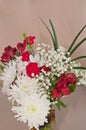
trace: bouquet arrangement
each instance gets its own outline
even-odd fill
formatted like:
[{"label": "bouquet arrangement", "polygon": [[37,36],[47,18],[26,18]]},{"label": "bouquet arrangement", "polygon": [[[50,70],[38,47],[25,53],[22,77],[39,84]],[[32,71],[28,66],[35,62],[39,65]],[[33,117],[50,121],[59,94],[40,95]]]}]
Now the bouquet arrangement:
[{"label": "bouquet arrangement", "polygon": [[82,28],[73,41],[68,50],[67,50],[63,47],[59,45],[58,44],[56,33],[53,24],[51,20],[49,20],[51,26],[52,32],[50,30],[43,20],[42,21],[44,25],[45,25],[49,32],[51,36],[53,43],[54,46],[51,50],[50,46],[44,43],[38,45],[36,49],[35,54],[33,48],[35,37],[36,36],[27,36],[24,32],[23,37],[24,35],[24,40],[21,44],[20,42],[14,47],[10,46],[10,45],[5,48],[2,54],[0,67],[2,71],[0,78],[3,82],[2,92],[8,95],[8,99],[13,102],[12,103],[12,111],[16,113],[15,117],[20,121],[24,123],[28,123],[30,130],[36,130],[43,129],[45,125],[47,127],[43,130],[48,130],[49,127],[53,119],[54,118],[52,113],[53,105],[56,105],[59,111],[61,107],[65,107],[65,105],[61,100],[62,97],[69,95],[76,90],[76,86],[81,85],[86,85],[86,68],[82,67],[80,63],[76,63],[76,59],[77,60],[81,58],[86,58],[86,56],[80,56],[73,59],[72,60],[71,56],[74,52],[80,45],[86,41],[86,37],[80,41],[76,46],[75,43],[77,39],[83,30],[85,29],[86,25]]}]

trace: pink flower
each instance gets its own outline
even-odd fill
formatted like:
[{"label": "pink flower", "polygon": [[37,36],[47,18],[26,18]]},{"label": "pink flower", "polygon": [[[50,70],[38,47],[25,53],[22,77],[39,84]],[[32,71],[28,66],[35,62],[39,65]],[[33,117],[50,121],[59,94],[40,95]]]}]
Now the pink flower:
[{"label": "pink flower", "polygon": [[37,63],[36,62],[32,62],[30,63],[26,66],[26,70],[27,74],[30,78],[34,78],[37,74],[38,76],[40,72],[40,68],[39,68]]},{"label": "pink flower", "polygon": [[27,51],[23,53],[22,56],[22,61],[29,61],[29,59],[30,53]]}]

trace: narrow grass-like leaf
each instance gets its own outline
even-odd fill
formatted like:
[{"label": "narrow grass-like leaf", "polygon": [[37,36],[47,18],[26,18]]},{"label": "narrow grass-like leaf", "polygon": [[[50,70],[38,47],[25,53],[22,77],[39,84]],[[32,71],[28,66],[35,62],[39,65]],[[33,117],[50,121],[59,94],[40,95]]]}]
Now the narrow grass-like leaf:
[{"label": "narrow grass-like leaf", "polygon": [[79,69],[86,70],[86,67],[73,67],[73,69]]},{"label": "narrow grass-like leaf", "polygon": [[41,22],[44,24],[48,31],[52,39],[53,43],[55,42],[52,34],[50,30],[44,21],[40,18]]},{"label": "narrow grass-like leaf", "polygon": [[74,52],[80,45],[86,41],[86,37],[84,38],[74,47],[70,53],[70,57]]},{"label": "narrow grass-like leaf", "polygon": [[86,58],[86,56],[81,56],[77,57],[71,60],[72,61],[78,60],[81,59]]},{"label": "narrow grass-like leaf", "polygon": [[54,49],[57,50],[58,48],[58,44],[56,32],[53,25],[52,21],[49,19],[50,24],[52,28],[54,39],[55,43],[54,41]]},{"label": "narrow grass-like leaf", "polygon": [[80,35],[86,27],[86,25],[85,25],[76,36],[70,46],[68,50],[68,52],[70,52],[76,41]]}]

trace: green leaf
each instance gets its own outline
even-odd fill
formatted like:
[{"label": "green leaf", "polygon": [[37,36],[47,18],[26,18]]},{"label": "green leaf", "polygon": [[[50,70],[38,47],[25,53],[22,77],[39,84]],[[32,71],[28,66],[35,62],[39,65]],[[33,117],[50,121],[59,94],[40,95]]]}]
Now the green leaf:
[{"label": "green leaf", "polygon": [[69,86],[71,92],[74,92],[76,88],[76,85],[74,84]]},{"label": "green leaf", "polygon": [[85,25],[76,36],[70,46],[67,52],[70,52],[76,41],[80,35],[86,27],[86,25]]},{"label": "green leaf", "polygon": [[4,66],[0,64],[0,70],[4,71],[2,70],[4,70]]},{"label": "green leaf", "polygon": [[86,70],[86,67],[73,67],[73,69],[79,69]]},{"label": "green leaf", "polygon": [[64,108],[67,106],[60,100],[59,99],[56,105],[59,111],[60,109],[61,111],[61,107],[65,107]]},{"label": "green leaf", "polygon": [[44,24],[48,31],[51,37],[53,42],[54,42],[54,39],[52,34],[50,30],[44,21],[40,18],[41,22]]},{"label": "green leaf", "polygon": [[51,84],[55,86],[59,79],[57,76],[53,76],[53,78],[51,80]]},{"label": "green leaf", "polygon": [[77,57],[71,60],[72,61],[78,60],[84,58],[86,58],[86,56],[81,56]]},{"label": "green leaf", "polygon": [[58,48],[58,44],[56,32],[53,25],[52,21],[49,19],[50,24],[53,32],[54,40],[54,49],[57,50]]},{"label": "green leaf", "polygon": [[26,39],[27,36],[26,33],[23,33],[24,40],[25,39]]},{"label": "green leaf", "polygon": [[70,53],[70,57],[72,55],[77,48],[81,45],[82,45],[82,42],[83,44],[86,40],[86,37],[84,38],[74,47]]}]

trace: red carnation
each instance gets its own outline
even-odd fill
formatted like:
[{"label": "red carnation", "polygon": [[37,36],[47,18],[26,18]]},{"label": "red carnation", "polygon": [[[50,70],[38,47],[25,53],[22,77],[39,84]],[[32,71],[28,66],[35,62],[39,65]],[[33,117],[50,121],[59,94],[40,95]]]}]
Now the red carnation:
[{"label": "red carnation", "polygon": [[4,62],[9,62],[10,60],[10,56],[5,53],[3,53],[1,57],[1,61]]},{"label": "red carnation", "polygon": [[12,46],[7,46],[4,50],[4,52],[1,57],[1,61],[4,62],[9,62],[11,59],[12,58],[15,56],[16,50],[17,49],[10,47]]},{"label": "red carnation", "polygon": [[17,47],[19,54],[20,52],[21,56],[24,51],[26,47],[26,44],[24,43],[17,43]]},{"label": "red carnation", "polygon": [[73,84],[75,84],[77,81],[76,75],[73,73],[66,73],[62,75],[61,74],[61,79],[64,80],[65,79],[68,85]]},{"label": "red carnation", "polygon": [[29,36],[26,38],[27,44],[34,44],[35,36]]},{"label": "red carnation", "polygon": [[8,46],[4,49],[4,53],[10,56],[11,58],[14,57],[16,50],[17,49],[10,47],[12,46]]},{"label": "red carnation", "polygon": [[22,61],[29,61],[29,59],[30,53],[27,51],[23,53],[22,56]]},{"label": "red carnation", "polygon": [[26,66],[26,70],[27,74],[30,78],[34,78],[35,76],[39,74],[40,70],[40,68],[39,68],[37,63],[36,62],[32,62],[30,63]]},{"label": "red carnation", "polygon": [[62,93],[58,91],[56,90],[58,89],[54,89],[51,93],[51,95],[53,99],[56,98],[60,99],[62,95]]},{"label": "red carnation", "polygon": [[44,66],[40,67],[40,70],[42,70],[42,69],[46,71],[47,72],[51,71],[51,68]]},{"label": "red carnation", "polygon": [[59,80],[55,87],[55,89],[51,92],[52,98],[56,98],[56,96],[59,100],[60,99],[62,95],[69,95],[70,94],[70,90],[68,86],[67,87],[67,83],[63,80]]}]

